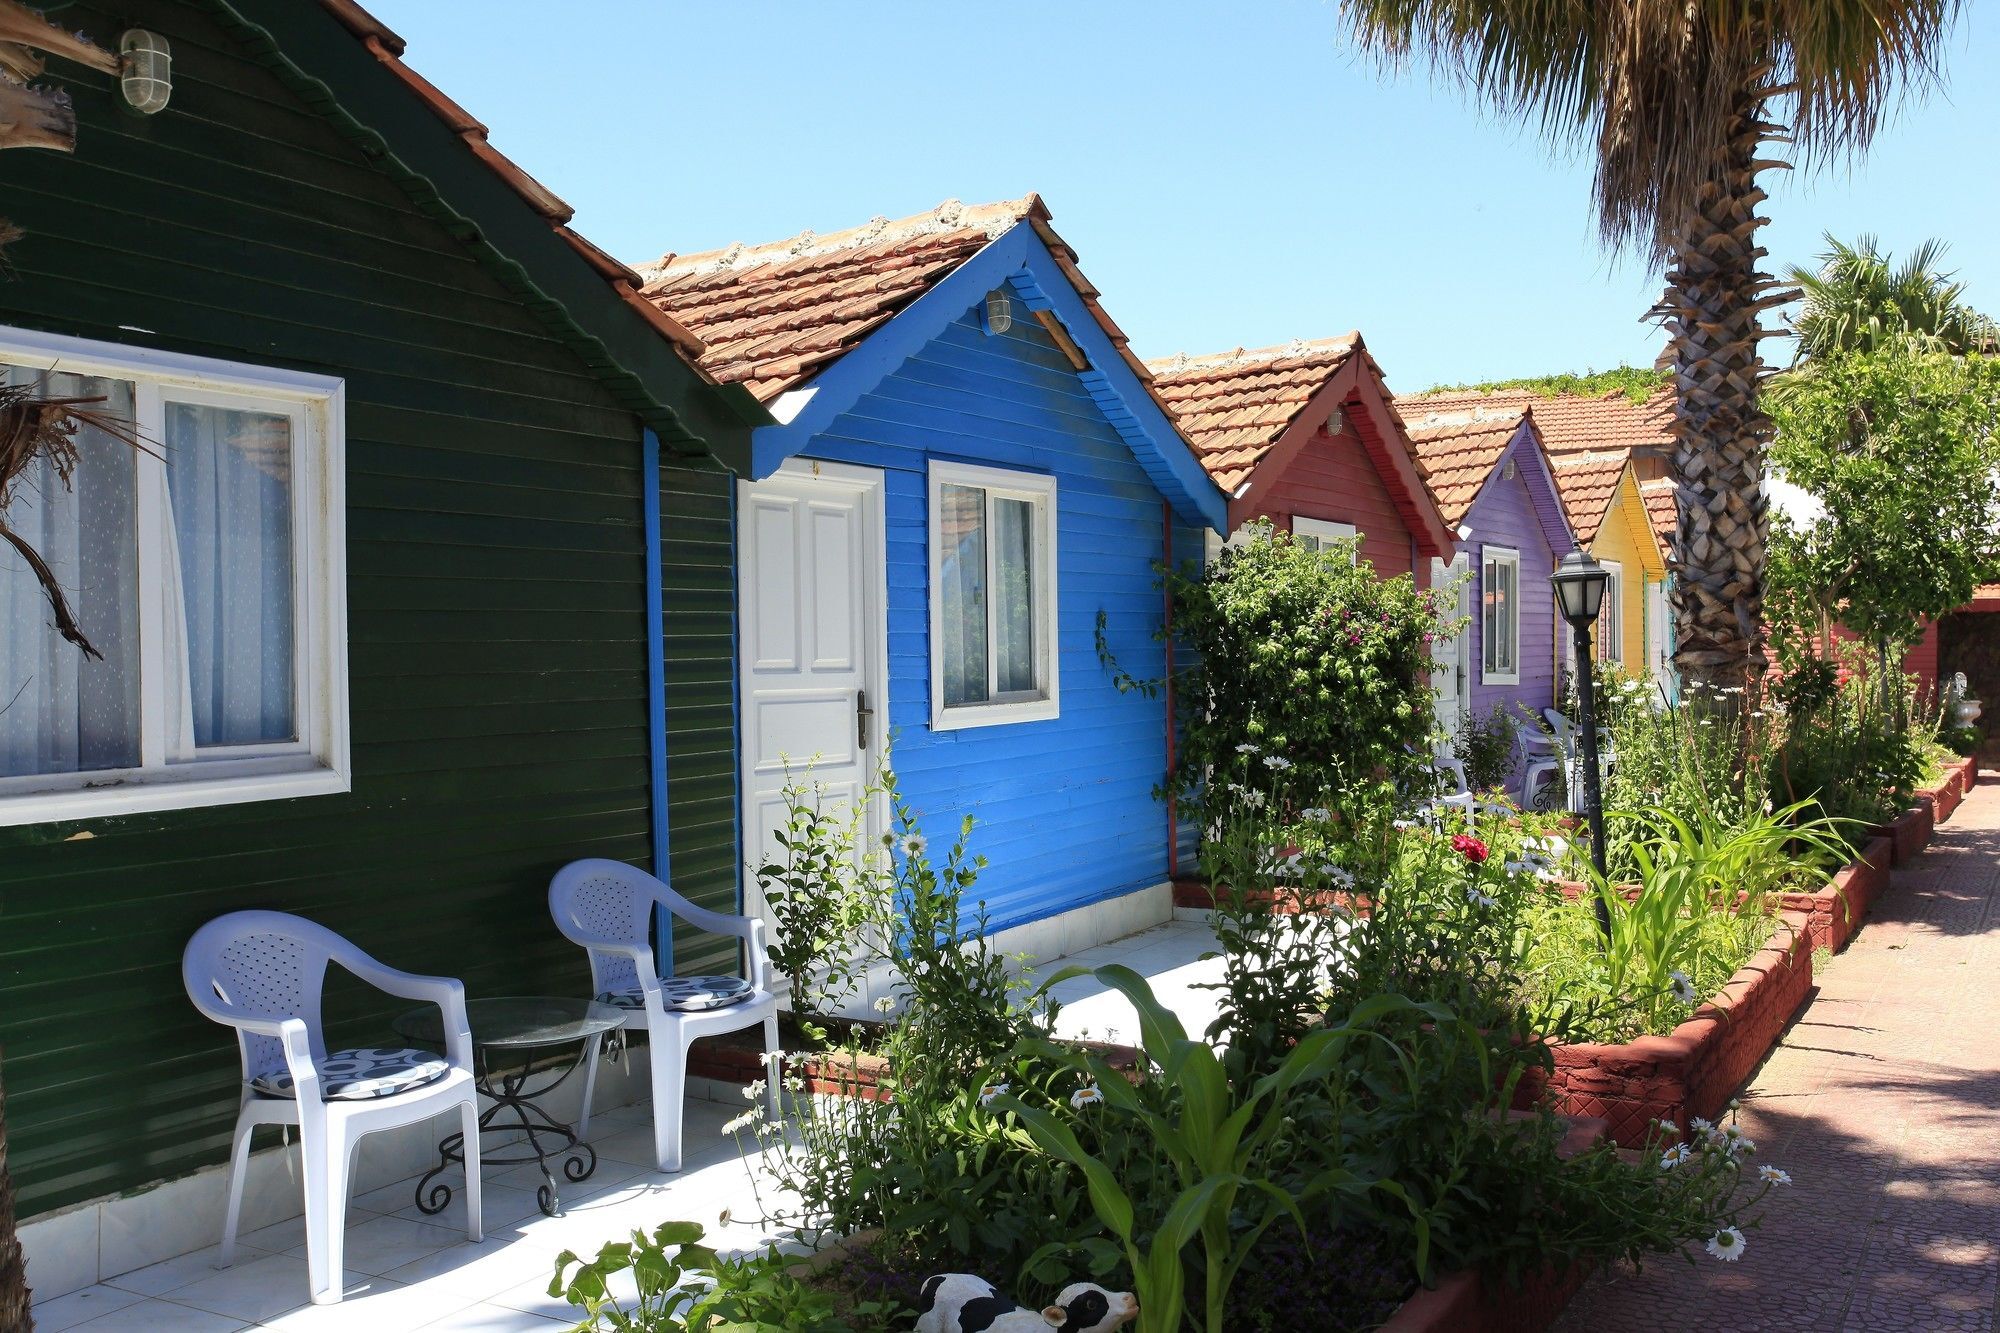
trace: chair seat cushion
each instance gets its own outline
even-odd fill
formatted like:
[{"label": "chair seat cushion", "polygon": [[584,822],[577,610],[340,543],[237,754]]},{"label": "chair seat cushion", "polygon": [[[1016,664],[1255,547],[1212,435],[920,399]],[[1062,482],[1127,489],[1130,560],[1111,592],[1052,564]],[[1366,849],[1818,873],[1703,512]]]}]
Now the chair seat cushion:
[{"label": "chair seat cushion", "polygon": [[[698,1011],[718,1009],[743,1002],[753,995],[755,989],[747,979],[716,975],[693,976],[660,978],[660,986],[665,1007],[685,1011]],[[644,1007],[643,992],[638,986],[601,993],[595,997],[601,1003],[636,1010]]]},{"label": "chair seat cushion", "polygon": [[[373,1100],[406,1092],[443,1079],[451,1071],[448,1061],[435,1053],[413,1049],[361,1048],[333,1052],[319,1065],[323,1100]],[[293,1077],[287,1068],[259,1073],[251,1082],[255,1090],[275,1097],[292,1098],[295,1094]]]}]

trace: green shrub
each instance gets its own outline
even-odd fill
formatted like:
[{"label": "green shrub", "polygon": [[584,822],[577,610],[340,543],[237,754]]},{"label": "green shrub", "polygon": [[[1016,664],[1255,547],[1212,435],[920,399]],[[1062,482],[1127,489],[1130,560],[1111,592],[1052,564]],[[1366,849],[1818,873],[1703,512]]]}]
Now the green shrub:
[{"label": "green shrub", "polygon": [[1461,720],[1452,741],[1454,755],[1465,767],[1468,788],[1474,792],[1492,791],[1503,787],[1514,768],[1516,747],[1514,725],[1506,704],[1497,702],[1484,717],[1468,710]]},{"label": "green shrub", "polygon": [[1359,809],[1392,801],[1397,784],[1428,765],[1434,721],[1429,645],[1448,634],[1439,593],[1418,590],[1408,574],[1383,579],[1346,544],[1321,551],[1257,524],[1247,544],[1225,548],[1218,562],[1199,578],[1181,572],[1169,575],[1175,633],[1192,651],[1193,664],[1176,685],[1181,740],[1165,791],[1190,815],[1198,814],[1202,784],[1236,760],[1238,745],[1255,745],[1278,778],[1272,785],[1281,806]]}]

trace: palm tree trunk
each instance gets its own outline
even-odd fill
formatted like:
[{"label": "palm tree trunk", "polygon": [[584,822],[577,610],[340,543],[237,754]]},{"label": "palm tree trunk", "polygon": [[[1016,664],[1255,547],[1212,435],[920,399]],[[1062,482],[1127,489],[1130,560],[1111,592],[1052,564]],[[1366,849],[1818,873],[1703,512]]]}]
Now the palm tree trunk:
[{"label": "palm tree trunk", "polygon": [[4,1089],[0,1089],[0,1331],[32,1330],[24,1257],[17,1236],[11,1180],[7,1170]]},{"label": "palm tree trunk", "polygon": [[1766,252],[1757,242],[1765,193],[1756,182],[1760,170],[1786,164],[1759,159],[1760,145],[1780,128],[1764,118],[1769,72],[1759,69],[1740,91],[1724,172],[1705,187],[1675,248],[1662,302],[1653,312],[1666,326],[1677,391],[1673,472],[1678,488],[1678,530],[1672,562],[1677,666],[1685,682],[1725,687],[1744,686],[1764,671],[1763,590],[1768,538],[1762,459],[1773,426],[1759,405],[1759,383],[1767,371],[1759,353],[1762,312],[1783,300],[1772,293],[1778,282],[1758,268]]}]

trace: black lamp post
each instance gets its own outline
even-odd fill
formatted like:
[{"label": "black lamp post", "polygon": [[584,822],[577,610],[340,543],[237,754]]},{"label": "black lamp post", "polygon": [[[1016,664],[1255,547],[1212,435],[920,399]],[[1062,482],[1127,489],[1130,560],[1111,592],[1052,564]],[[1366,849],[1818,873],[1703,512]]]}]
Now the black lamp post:
[{"label": "black lamp post", "polygon": [[[1565,555],[1551,576],[1560,613],[1572,628],[1578,687],[1578,742],[1581,753],[1583,805],[1591,842],[1592,861],[1601,879],[1607,873],[1591,647],[1591,627],[1599,616],[1608,574],[1589,554],[1577,548]],[[1596,902],[1596,914],[1602,934],[1610,936],[1609,908],[1600,895]]]}]

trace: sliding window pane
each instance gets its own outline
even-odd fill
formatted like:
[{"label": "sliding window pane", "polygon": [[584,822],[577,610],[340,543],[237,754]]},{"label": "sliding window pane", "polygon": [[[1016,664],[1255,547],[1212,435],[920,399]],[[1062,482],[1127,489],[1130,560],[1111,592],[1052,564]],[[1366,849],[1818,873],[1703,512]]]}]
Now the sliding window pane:
[{"label": "sliding window pane", "polygon": [[1032,501],[999,498],[993,505],[996,595],[995,633],[999,691],[1003,694],[1033,693],[1039,688],[1034,627],[1034,601],[1033,532],[1036,508]]},{"label": "sliding window pane", "polygon": [[297,740],[291,420],[282,414],[168,402],[165,437],[173,544],[169,566],[178,565],[179,614],[168,613],[169,670],[182,669],[182,690],[168,704],[184,703],[182,715],[195,748]]},{"label": "sliding window pane", "polygon": [[[13,538],[37,553],[61,589],[83,635],[103,657],[94,659],[57,633],[53,610],[26,554],[10,541],[0,541],[0,778],[135,767],[140,763],[136,457],[131,445],[112,432],[87,426],[74,433],[75,458],[59,463],[39,453],[9,485],[0,514]],[[82,399],[77,407],[128,423],[133,419],[133,388],[129,382],[0,366],[0,383],[29,390],[38,397]]]},{"label": "sliding window pane", "polygon": [[940,486],[938,542],[943,556],[939,572],[940,624],[943,694],[945,707],[984,702],[988,699],[986,491],[978,488],[947,484]]}]

